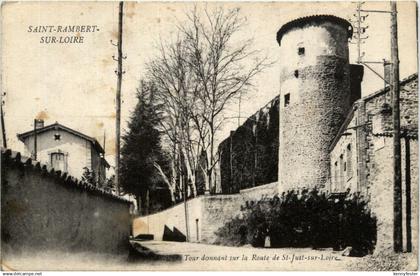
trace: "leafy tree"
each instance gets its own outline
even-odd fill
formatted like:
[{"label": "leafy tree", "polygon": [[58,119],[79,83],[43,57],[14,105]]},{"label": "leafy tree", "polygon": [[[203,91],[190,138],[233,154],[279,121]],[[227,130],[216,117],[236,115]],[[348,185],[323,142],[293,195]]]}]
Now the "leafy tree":
[{"label": "leafy tree", "polygon": [[104,183],[103,189],[108,192],[112,192],[111,193],[115,191],[115,175],[112,175],[112,176],[106,179]]},{"label": "leafy tree", "polygon": [[86,182],[87,183],[96,187],[98,184],[96,175],[95,171],[91,170],[88,169],[90,168],[84,167],[83,170],[84,170],[82,176],[82,181]]},{"label": "leafy tree", "polygon": [[160,133],[157,127],[160,120],[159,108],[154,99],[154,93],[155,89],[153,84],[142,81],[140,87],[137,91],[137,96],[138,102],[128,124],[128,131],[122,136],[123,144],[121,152],[122,155],[120,171],[121,175],[121,184],[124,191],[132,194],[136,197],[138,205],[143,214],[149,213],[150,199],[150,190],[162,189],[162,180],[154,165],[158,161],[162,164],[163,156],[163,151],[161,147],[161,140]]},{"label": "leafy tree", "polygon": [[350,256],[361,256],[372,253],[376,243],[376,233],[377,229],[376,218],[371,214],[367,200],[358,193],[350,193],[350,189],[346,193],[336,194],[330,194],[313,189],[303,189],[287,191],[273,197],[262,197],[258,202],[250,201],[241,207],[241,215],[229,221],[215,232],[218,237],[215,243],[232,246],[242,246],[248,243],[255,247],[265,247],[265,237],[270,236],[270,247],[301,247],[324,248],[331,247],[336,250],[341,250],[347,247],[352,247]]}]

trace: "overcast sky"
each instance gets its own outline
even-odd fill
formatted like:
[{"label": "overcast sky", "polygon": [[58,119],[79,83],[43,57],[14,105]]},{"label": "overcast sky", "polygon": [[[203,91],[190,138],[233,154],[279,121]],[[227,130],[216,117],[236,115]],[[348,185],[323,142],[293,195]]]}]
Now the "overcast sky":
[{"label": "overcast sky", "polygon": [[[23,144],[16,139],[16,134],[32,129],[33,119],[38,116],[44,118],[46,124],[58,122],[96,138],[101,142],[106,132],[106,159],[114,165],[115,112],[116,62],[111,58],[118,53],[109,40],[116,40],[118,21],[118,2],[64,2],[14,3],[3,3],[2,30],[2,91],[6,92],[5,103],[5,122],[9,149],[23,151]],[[185,20],[184,14],[193,7],[193,3],[172,2],[148,3],[125,3],[123,50],[127,58],[124,62],[125,73],[122,88],[122,126],[124,130],[131,111],[136,104],[135,93],[145,69],[144,64],[156,54],[155,46],[158,41],[170,39],[176,33],[175,23]],[[349,20],[355,10],[355,4],[347,2],[303,3],[290,3],[286,2],[234,3],[207,3],[209,8],[220,5],[226,8],[239,7],[242,15],[248,19],[248,25],[237,35],[243,38],[255,37],[254,47],[261,50],[278,63],[287,61],[287,57],[278,56],[278,45],[275,39],[277,30],[290,19],[315,14],[332,14]],[[416,2],[398,2],[400,68],[401,79],[417,72],[416,19]],[[367,60],[390,59],[390,16],[382,13],[369,15],[367,19],[369,40],[363,45]],[[255,80],[255,89],[248,94],[242,102],[242,116],[248,117],[279,93],[279,66],[275,65],[259,75]],[[40,37],[61,34],[38,33],[28,32],[29,27],[40,25],[96,25],[98,30],[93,33],[82,33],[83,44],[40,44]],[[383,82],[366,68],[363,83],[363,97],[383,87]],[[226,120],[222,131],[219,135],[219,141],[227,136],[230,130],[237,128],[237,120]],[[389,10],[389,2],[368,2],[363,8]],[[235,117],[238,113],[238,104],[234,101],[226,110],[225,117]],[[355,62],[356,50],[355,45],[350,45],[350,62]],[[375,67],[379,72],[383,70],[380,65]]]}]

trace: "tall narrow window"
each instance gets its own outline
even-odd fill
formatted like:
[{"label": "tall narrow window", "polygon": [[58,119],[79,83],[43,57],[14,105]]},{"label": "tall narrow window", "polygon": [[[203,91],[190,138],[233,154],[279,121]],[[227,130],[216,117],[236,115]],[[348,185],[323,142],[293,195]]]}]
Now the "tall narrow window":
[{"label": "tall narrow window", "polygon": [[338,164],[337,160],[334,164],[334,179],[333,177],[334,183],[334,191],[337,191],[339,188],[339,171]]},{"label": "tall narrow window", "polygon": [[67,162],[65,154],[61,152],[53,152],[55,153],[51,153],[51,165],[54,169],[56,171],[66,172],[67,168]]},{"label": "tall narrow window", "polygon": [[340,155],[339,164],[339,183],[338,188],[339,186],[339,191],[343,191],[344,189],[344,169],[343,154]]},{"label": "tall narrow window", "polygon": [[290,103],[290,93],[288,93],[284,95],[284,105],[285,107],[289,105]]},{"label": "tall narrow window", "polygon": [[348,144],[346,153],[347,161],[347,178],[351,178],[353,173],[352,168],[352,151],[351,144]]}]

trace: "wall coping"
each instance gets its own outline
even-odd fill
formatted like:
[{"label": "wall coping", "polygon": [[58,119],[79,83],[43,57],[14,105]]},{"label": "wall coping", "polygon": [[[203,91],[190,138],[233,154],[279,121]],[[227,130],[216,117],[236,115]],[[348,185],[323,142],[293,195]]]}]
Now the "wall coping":
[{"label": "wall coping", "polygon": [[266,184],[260,185],[258,186],[245,189],[241,189],[239,192],[239,194],[241,194],[248,193],[253,191],[267,188],[276,187],[278,184],[277,180],[276,182],[274,182]]},{"label": "wall coping", "polygon": [[28,168],[33,169],[45,175],[61,180],[59,182],[68,187],[72,187],[79,190],[84,191],[88,193],[100,196],[122,203],[127,204],[131,204],[133,203],[123,198],[96,187],[88,183],[60,171],[55,171],[53,168],[31,158],[21,155],[20,152],[13,151],[10,149],[1,148],[1,156],[2,166],[6,165],[4,164],[16,165],[23,168]]}]

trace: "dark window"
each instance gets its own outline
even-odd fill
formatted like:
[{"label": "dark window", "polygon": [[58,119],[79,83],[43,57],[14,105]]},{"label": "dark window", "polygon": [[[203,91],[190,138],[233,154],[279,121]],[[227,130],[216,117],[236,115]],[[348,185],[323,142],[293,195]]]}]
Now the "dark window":
[{"label": "dark window", "polygon": [[305,48],[303,47],[299,47],[298,50],[298,55],[304,55],[305,53]]},{"label": "dark window", "polygon": [[290,93],[286,94],[285,93],[284,100],[284,105],[285,107],[289,105],[290,103]]},{"label": "dark window", "polygon": [[61,135],[59,134],[54,134],[54,140],[61,140]]},{"label": "dark window", "polygon": [[294,71],[294,75],[297,79],[299,76],[299,71],[297,70]]},{"label": "dark window", "polygon": [[67,166],[67,161],[65,156],[64,153],[60,152],[53,152],[55,153],[51,153],[51,165],[56,171],[60,170],[58,171],[66,172]]}]

